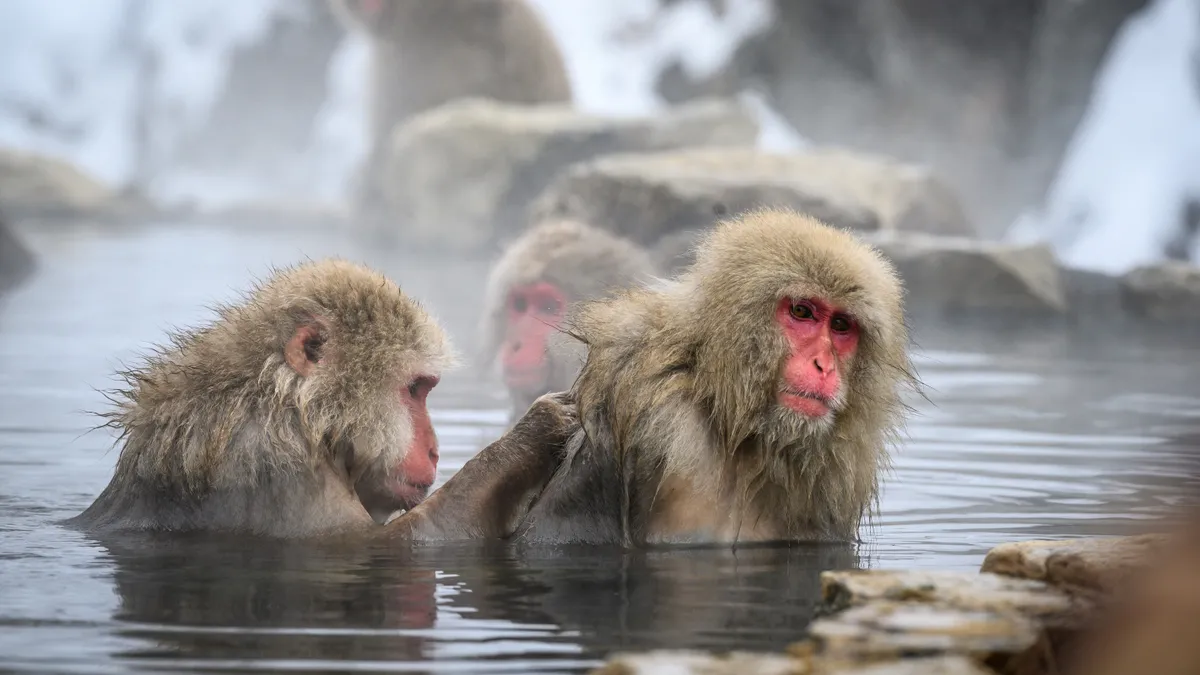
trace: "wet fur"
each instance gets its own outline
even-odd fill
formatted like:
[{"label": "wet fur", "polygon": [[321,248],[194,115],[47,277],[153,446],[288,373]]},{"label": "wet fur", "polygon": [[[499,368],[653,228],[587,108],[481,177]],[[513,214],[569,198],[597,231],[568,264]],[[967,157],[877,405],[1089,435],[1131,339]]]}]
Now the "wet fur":
[{"label": "wet fur", "polygon": [[[612,542],[632,546],[650,543],[727,542],[789,539],[854,540],[859,523],[875,503],[881,474],[903,419],[902,389],[916,383],[908,356],[901,284],[889,262],[854,236],[793,212],[762,210],[720,224],[701,238],[694,264],[673,280],[622,293],[618,298],[587,304],[573,321],[573,331],[589,348],[587,361],[572,392],[581,421],[557,476],[517,533],[524,540]],[[860,346],[843,374],[845,394],[832,419],[815,423],[781,408],[775,403],[788,344],[772,318],[779,299],[820,296],[846,308],[861,324]]]},{"label": "wet fur", "polygon": [[[547,281],[559,288],[571,303],[600,299],[614,292],[651,278],[653,268],[648,253],[631,241],[590,226],[570,220],[554,220],[537,224],[509,245],[490,271],[485,293],[485,313],[480,327],[482,350],[485,362],[491,367],[505,338],[508,294],[514,287]],[[514,416],[518,416],[527,409],[533,398],[549,391],[565,391],[571,387],[583,363],[583,354],[575,348],[575,340],[552,340],[550,355],[551,375],[548,390],[529,396],[512,391]]]},{"label": "wet fur", "polygon": [[[434,374],[454,360],[446,336],[435,320],[385,276],[347,262],[330,260],[279,270],[238,303],[217,307],[218,318],[203,328],[175,333],[138,368],[121,373],[127,386],[109,394],[117,408],[104,414],[108,425],[118,430],[123,445],[112,480],[93,505],[70,522],[86,529],[219,530],[301,537],[351,524],[367,526],[373,523],[354,497],[351,471],[399,464],[412,438],[411,420],[395,392],[404,378],[432,368]],[[284,360],[284,347],[300,326],[319,326],[322,362],[310,376],[301,378]]]}]

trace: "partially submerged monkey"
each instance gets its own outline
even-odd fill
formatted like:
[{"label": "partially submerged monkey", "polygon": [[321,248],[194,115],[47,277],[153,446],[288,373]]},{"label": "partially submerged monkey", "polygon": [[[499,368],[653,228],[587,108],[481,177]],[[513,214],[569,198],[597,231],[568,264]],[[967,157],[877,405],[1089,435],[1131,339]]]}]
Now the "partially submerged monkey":
[{"label": "partially submerged monkey", "polygon": [[564,462],[514,534],[516,540],[624,544],[744,542],[778,540],[850,540],[876,498],[880,471],[888,464],[888,446],[903,420],[902,388],[915,382],[909,360],[900,281],[888,261],[852,235],[793,212],[764,210],[723,222],[701,238],[694,263],[672,281],[587,305],[574,321],[574,333],[590,347],[586,363],[572,392],[581,425],[568,442]]},{"label": "partially submerged monkey", "polygon": [[487,284],[481,333],[484,353],[489,362],[497,362],[511,398],[513,417],[519,417],[538,396],[570,389],[582,365],[582,358],[571,350],[568,342],[553,339],[572,304],[601,298],[614,291],[651,278],[654,270],[648,254],[633,242],[579,222],[567,220],[550,220],[535,225],[509,245],[491,270]]},{"label": "partially submerged monkey", "polygon": [[380,207],[379,173],[393,130],[416,114],[460,98],[481,97],[519,104],[570,103],[572,91],[562,55],[554,38],[527,0],[329,0],[333,11],[347,27],[367,37],[371,52],[369,83],[369,155],[361,177],[360,202],[367,211]]},{"label": "partially submerged monkey", "polygon": [[453,354],[439,324],[384,276],[347,262],[331,260],[280,270],[239,303],[222,307],[215,323],[171,336],[171,346],[158,349],[142,367],[123,373],[128,388],[115,393],[116,410],[107,414],[109,425],[120,430],[123,446],[111,482],[91,507],[73,521],[90,529],[213,530],[301,536],[369,523],[420,503],[435,478],[439,450],[425,402]]}]

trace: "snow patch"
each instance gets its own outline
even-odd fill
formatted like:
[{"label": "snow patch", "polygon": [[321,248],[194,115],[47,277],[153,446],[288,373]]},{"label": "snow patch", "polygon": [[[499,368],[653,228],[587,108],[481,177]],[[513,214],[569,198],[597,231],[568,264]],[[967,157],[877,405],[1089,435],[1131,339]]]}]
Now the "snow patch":
[{"label": "snow patch", "polygon": [[1031,217],[1013,227],[1013,240],[1045,239],[1068,266],[1119,274],[1137,265],[1162,260],[1167,242],[1180,231],[1182,206],[1188,196],[1200,197],[1200,85],[1193,61],[1200,52],[1200,4],[1194,0],[1157,0],[1128,22],[1119,33],[1099,74],[1090,106],[1075,135],[1040,218]]}]

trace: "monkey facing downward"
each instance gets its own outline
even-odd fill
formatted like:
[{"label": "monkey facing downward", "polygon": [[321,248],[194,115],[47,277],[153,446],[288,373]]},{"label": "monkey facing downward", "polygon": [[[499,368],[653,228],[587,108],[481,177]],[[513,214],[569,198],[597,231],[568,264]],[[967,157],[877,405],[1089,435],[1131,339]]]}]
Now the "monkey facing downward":
[{"label": "monkey facing downward", "polygon": [[609,293],[650,277],[653,271],[649,255],[632,242],[576,221],[552,220],[535,225],[509,245],[491,270],[487,284],[484,315],[481,327],[483,351],[487,360],[498,363],[512,401],[514,418],[526,410],[534,399],[544,394],[569,390],[582,364],[582,357],[572,351],[568,340],[554,340],[571,304],[600,298]]},{"label": "monkey facing downward", "polygon": [[118,409],[105,415],[120,432],[123,445],[112,480],[93,505],[70,522],[91,530],[215,530],[282,536],[304,536],[368,525],[421,502],[435,478],[439,446],[426,409],[426,398],[453,357],[444,331],[422,308],[382,275],[347,262],[330,260],[279,271],[240,303],[219,308],[219,319],[206,327],[177,334],[142,367],[123,374],[128,388],[113,395]]},{"label": "monkey facing downward", "polygon": [[766,210],[721,223],[701,239],[694,264],[673,280],[586,305],[573,322],[573,331],[590,349],[573,393],[581,425],[568,443],[564,463],[514,535],[521,540],[640,544],[852,539],[877,495],[879,472],[888,464],[888,446],[903,421],[902,389],[915,383],[908,355],[901,284],[889,262],[854,236],[798,214]]}]

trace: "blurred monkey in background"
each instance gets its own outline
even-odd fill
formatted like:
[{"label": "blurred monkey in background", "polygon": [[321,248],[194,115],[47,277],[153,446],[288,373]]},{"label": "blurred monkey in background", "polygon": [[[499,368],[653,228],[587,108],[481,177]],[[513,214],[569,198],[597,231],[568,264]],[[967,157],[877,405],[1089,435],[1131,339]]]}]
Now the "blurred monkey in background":
[{"label": "blurred monkey in background", "polygon": [[382,208],[378,175],[394,128],[417,114],[459,98],[480,97],[518,104],[570,103],[572,90],[561,53],[554,38],[534,9],[523,0],[329,0],[335,13],[347,27],[367,37],[371,58],[368,91],[369,154],[359,179],[356,202],[360,212],[371,214]]}]

